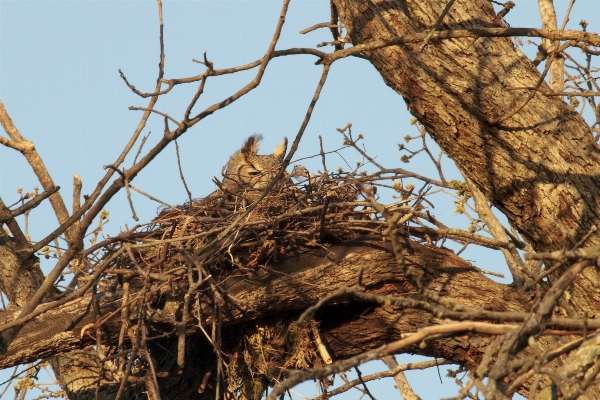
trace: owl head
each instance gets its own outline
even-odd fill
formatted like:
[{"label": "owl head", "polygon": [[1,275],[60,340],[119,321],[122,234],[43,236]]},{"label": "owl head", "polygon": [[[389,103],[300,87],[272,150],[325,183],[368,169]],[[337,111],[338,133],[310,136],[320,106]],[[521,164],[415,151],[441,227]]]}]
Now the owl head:
[{"label": "owl head", "polygon": [[262,135],[251,135],[244,143],[241,149],[231,156],[228,162],[223,168],[223,184],[224,188],[237,190],[240,189],[264,189],[274,177],[278,171],[284,158],[287,148],[287,138],[284,138],[280,144],[275,148],[273,153],[268,155],[258,155],[259,144],[262,139]]}]

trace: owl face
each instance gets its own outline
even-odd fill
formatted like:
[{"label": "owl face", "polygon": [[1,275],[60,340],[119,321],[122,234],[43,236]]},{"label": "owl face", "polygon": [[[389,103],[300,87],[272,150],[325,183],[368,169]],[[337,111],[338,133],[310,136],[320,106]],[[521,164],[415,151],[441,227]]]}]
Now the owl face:
[{"label": "owl face", "polygon": [[273,154],[269,155],[258,155],[259,142],[263,139],[261,135],[253,135],[246,140],[241,150],[235,153],[224,168],[224,187],[232,189],[264,189],[274,177],[279,170],[285,154],[287,146],[287,139],[284,139],[275,149]]},{"label": "owl face", "polygon": [[248,188],[265,188],[273,178],[279,169],[279,165],[273,162],[273,158],[271,156],[261,155],[257,155],[249,159],[239,165],[237,173],[238,177],[237,182]]}]

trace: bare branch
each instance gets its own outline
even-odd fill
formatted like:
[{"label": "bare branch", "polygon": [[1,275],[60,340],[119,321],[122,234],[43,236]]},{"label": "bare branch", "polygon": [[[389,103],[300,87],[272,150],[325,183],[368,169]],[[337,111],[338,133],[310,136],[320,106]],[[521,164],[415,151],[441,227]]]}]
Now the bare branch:
[{"label": "bare branch", "polygon": [[387,344],[375,349],[345,360],[338,361],[324,367],[302,371],[296,371],[291,373],[288,379],[275,385],[266,400],[276,400],[278,396],[284,393],[291,388],[307,380],[324,378],[330,375],[346,371],[354,367],[390,354],[394,354],[411,345],[419,343],[429,337],[442,334],[461,334],[465,332],[474,332],[491,335],[500,335],[508,333],[518,327],[515,325],[500,325],[476,322],[461,322],[424,328],[418,332],[411,334],[404,339]]},{"label": "bare branch", "polygon": [[[457,30],[437,31],[432,34],[430,40],[441,40],[455,38],[505,37],[523,36],[528,37],[540,37],[555,40],[574,40],[580,42],[586,43],[592,46],[600,46],[600,36],[592,33],[568,30],[564,31],[550,31],[534,28],[476,28],[465,30]],[[364,52],[386,47],[409,43],[417,43],[425,40],[427,33],[420,33],[383,40],[378,40],[365,44],[360,44],[347,49],[337,51],[324,57],[319,63],[324,64],[330,64],[339,59],[359,54]]]}]

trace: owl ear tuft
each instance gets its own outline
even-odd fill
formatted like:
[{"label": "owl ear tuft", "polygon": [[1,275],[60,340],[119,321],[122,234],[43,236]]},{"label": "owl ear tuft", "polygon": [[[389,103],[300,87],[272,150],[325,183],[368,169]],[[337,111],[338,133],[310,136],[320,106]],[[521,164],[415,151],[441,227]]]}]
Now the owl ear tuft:
[{"label": "owl ear tuft", "polygon": [[259,148],[259,144],[262,139],[262,135],[252,135],[245,141],[243,146],[241,150],[241,153],[247,156],[255,156],[258,152]]},{"label": "owl ear tuft", "polygon": [[282,141],[274,150],[273,156],[281,161],[284,157],[287,149],[288,141],[286,137],[282,140]]}]

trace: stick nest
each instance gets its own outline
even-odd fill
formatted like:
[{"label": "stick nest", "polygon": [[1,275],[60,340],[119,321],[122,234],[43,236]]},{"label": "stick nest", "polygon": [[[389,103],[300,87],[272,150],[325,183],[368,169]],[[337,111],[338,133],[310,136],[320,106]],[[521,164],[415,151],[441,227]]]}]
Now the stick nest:
[{"label": "stick nest", "polygon": [[267,266],[290,254],[294,255],[311,248],[320,247],[349,240],[361,234],[382,232],[384,225],[373,217],[374,212],[355,183],[358,176],[345,176],[325,175],[321,178],[295,185],[290,180],[269,193],[254,209],[248,211],[251,204],[261,194],[262,190],[240,190],[233,192],[218,191],[206,198],[193,201],[173,209],[163,209],[155,220],[144,228],[147,234],[140,242],[148,244],[155,242],[156,246],[137,248],[138,262],[166,271],[181,267],[190,262],[197,266],[201,263],[210,273],[222,276],[236,270],[248,271]]}]

